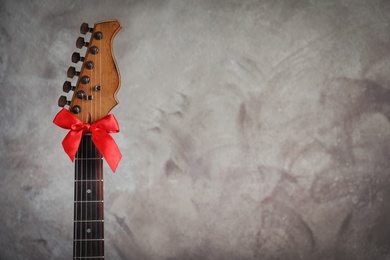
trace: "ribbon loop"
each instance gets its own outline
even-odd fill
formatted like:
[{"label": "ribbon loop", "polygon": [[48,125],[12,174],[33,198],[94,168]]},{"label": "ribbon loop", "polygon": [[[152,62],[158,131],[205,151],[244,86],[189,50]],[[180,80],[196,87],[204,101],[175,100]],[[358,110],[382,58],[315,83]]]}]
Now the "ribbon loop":
[{"label": "ribbon loop", "polygon": [[113,138],[109,134],[119,132],[119,125],[114,115],[110,114],[91,124],[85,124],[72,114],[66,109],[62,109],[56,116],[53,121],[53,123],[62,128],[70,130],[63,140],[62,144],[65,151],[73,162],[83,135],[88,132],[91,133],[93,142],[106,160],[114,173],[122,157],[119,149]]}]

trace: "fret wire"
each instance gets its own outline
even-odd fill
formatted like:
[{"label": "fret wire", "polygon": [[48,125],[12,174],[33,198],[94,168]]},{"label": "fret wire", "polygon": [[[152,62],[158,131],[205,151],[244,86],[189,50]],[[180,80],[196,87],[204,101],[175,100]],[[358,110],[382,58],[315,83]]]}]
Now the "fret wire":
[{"label": "fret wire", "polygon": [[101,200],[96,200],[92,201],[74,201],[74,203],[102,203],[105,201]]},{"label": "fret wire", "polygon": [[103,158],[75,158],[75,160],[79,161],[88,160],[103,160]]},{"label": "fret wire", "polygon": [[92,259],[90,258],[96,259],[94,258],[104,259],[104,255],[99,255],[101,256],[77,256],[72,258],[75,259]]},{"label": "fret wire", "polygon": [[91,241],[104,241],[104,239],[75,239],[72,241],[76,242]]},{"label": "fret wire", "polygon": [[85,224],[90,222],[97,221],[97,222],[103,219],[98,218],[90,219],[89,219],[85,221],[80,221],[82,218],[82,216],[77,216],[79,217],[75,219],[74,222],[75,223],[80,222],[78,223],[83,223]]},{"label": "fret wire", "polygon": [[75,180],[75,182],[89,182],[87,181],[94,182],[92,181],[98,182],[102,182],[105,180],[101,179],[95,179],[93,180]]},{"label": "fret wire", "polygon": [[100,220],[74,220],[75,223],[83,223],[86,222],[84,223],[93,222],[100,222],[98,223],[103,222],[104,222],[104,219]]}]

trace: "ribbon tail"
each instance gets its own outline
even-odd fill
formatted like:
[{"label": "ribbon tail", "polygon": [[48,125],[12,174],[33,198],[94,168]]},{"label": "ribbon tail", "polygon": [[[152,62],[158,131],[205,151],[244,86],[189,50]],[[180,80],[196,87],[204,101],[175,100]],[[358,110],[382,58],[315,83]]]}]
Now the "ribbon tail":
[{"label": "ribbon tail", "polygon": [[121,160],[122,156],[122,155],[117,145],[112,137],[104,131],[100,130],[95,130],[92,134],[92,140],[105,159],[112,170],[114,172],[115,172],[120,160]]},{"label": "ribbon tail", "polygon": [[71,160],[73,162],[79,146],[82,138],[82,131],[76,131],[78,132],[72,131],[70,131],[65,137],[62,142],[63,147],[65,151]]}]

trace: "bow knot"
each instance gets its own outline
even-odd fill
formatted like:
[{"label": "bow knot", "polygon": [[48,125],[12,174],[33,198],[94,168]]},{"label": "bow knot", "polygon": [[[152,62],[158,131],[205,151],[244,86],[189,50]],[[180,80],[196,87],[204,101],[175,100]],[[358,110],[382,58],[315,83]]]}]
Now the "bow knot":
[{"label": "bow knot", "polygon": [[91,125],[89,124],[84,124],[83,127],[83,133],[89,132],[90,128],[91,128]]},{"label": "bow knot", "polygon": [[53,121],[59,127],[70,130],[63,140],[62,144],[65,151],[73,162],[83,135],[83,134],[91,132],[92,140],[111,168],[115,172],[118,164],[122,156],[114,140],[108,133],[119,133],[119,125],[115,118],[112,114],[106,116],[99,120],[98,120],[91,124],[81,122],[81,121],[67,110],[63,108],[56,116]]},{"label": "bow knot", "polygon": [[82,131],[83,135],[84,134],[88,132],[90,132],[91,125],[87,123],[83,124],[80,120],[80,123],[77,123],[70,126],[70,130],[73,131]]}]

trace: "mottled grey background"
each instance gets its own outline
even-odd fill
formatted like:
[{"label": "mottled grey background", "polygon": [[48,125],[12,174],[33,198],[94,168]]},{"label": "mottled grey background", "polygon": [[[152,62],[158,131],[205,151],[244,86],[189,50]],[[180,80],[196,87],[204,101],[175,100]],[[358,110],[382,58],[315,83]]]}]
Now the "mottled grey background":
[{"label": "mottled grey background", "polygon": [[34,1],[2,0],[0,7],[0,77],[1,81],[0,110],[1,133],[0,230],[0,259],[72,259],[73,184],[73,165],[62,150],[61,141],[67,132],[52,124],[53,117],[60,110],[56,105],[74,51],[80,24],[115,18],[121,21],[123,29],[114,40],[115,55],[122,75],[122,86],[118,96],[120,103],[113,111],[121,125],[121,132],[114,136],[123,154],[117,173],[113,174],[105,163],[106,259],[365,259],[390,259],[390,59],[390,0],[367,0],[151,1]]}]

